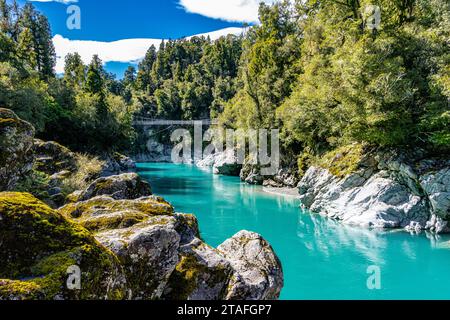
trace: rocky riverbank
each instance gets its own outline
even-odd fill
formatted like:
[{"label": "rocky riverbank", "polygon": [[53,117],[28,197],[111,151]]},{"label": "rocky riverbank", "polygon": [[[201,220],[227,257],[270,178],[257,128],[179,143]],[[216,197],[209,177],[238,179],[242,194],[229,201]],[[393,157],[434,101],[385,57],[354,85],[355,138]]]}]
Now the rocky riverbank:
[{"label": "rocky riverbank", "polygon": [[[299,184],[300,199],[305,206],[311,210],[339,220],[346,224],[377,228],[403,228],[409,231],[416,231],[427,230],[437,233],[445,233],[450,232],[449,224],[450,218],[450,160],[443,157],[436,158],[428,157],[424,152],[418,151],[413,153],[390,151],[388,152],[373,152],[363,155],[353,172],[339,176],[330,169],[318,166],[311,166]],[[331,160],[331,166],[345,158],[347,154],[337,154],[335,158]]]},{"label": "rocky riverbank", "polygon": [[245,160],[244,164],[239,164],[239,160],[237,156],[236,151],[231,149],[211,155],[200,161],[196,162],[197,167],[212,168],[214,174],[217,174],[231,176],[239,176],[243,182],[254,185],[262,185],[268,188],[295,188],[299,182],[297,170],[293,164],[285,166],[279,169],[275,175],[267,176],[262,175],[260,166],[256,165],[250,163],[249,159]]},{"label": "rocky riverbank", "polygon": [[[175,212],[170,203],[152,194],[151,186],[134,173],[108,175],[132,169],[134,164],[129,158],[114,154],[106,162],[94,161],[80,163],[80,156],[54,142],[35,141],[33,127],[8,110],[0,109],[0,285],[0,300],[123,299],[226,299],[253,300],[278,299],[283,285],[282,265],[270,245],[258,234],[243,230],[215,249],[202,241],[196,216]],[[80,288],[68,285],[78,270]],[[79,186],[78,190],[68,193],[75,186]]]}]

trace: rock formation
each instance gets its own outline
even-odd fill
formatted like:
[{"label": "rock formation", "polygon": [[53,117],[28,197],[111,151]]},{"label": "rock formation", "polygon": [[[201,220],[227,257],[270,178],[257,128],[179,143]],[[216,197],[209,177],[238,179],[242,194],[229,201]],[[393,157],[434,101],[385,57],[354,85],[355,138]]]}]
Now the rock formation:
[{"label": "rock formation", "polygon": [[25,175],[31,171],[34,159],[32,147],[33,147],[34,128],[31,124],[18,118],[16,114],[10,110],[6,109],[0,108],[0,191],[13,190],[19,180]]},{"label": "rock formation", "polygon": [[345,223],[355,225],[378,228],[405,228],[411,231],[430,230],[438,233],[442,233],[450,231],[448,223],[450,219],[450,161],[443,159],[427,159],[419,156],[410,157],[394,153],[380,153],[375,155],[367,155],[364,163],[354,172],[343,177],[337,177],[328,170],[320,167],[311,167],[300,182],[299,187],[302,203],[313,211],[341,220]]}]

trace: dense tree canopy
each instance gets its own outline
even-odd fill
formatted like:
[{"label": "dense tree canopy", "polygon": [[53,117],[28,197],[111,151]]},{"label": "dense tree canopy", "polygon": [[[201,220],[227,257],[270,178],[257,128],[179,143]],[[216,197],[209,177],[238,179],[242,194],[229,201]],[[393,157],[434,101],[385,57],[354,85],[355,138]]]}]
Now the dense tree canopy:
[{"label": "dense tree canopy", "polygon": [[[48,20],[27,3],[22,9],[14,2],[8,6],[5,0],[0,0],[0,105],[13,109],[22,117],[32,122],[42,137],[57,140],[75,148],[132,148],[136,135],[131,123],[135,116],[171,119],[193,119],[218,118],[223,126],[233,128],[280,128],[284,150],[294,157],[304,157],[306,151],[318,156],[335,148],[357,142],[380,147],[421,147],[437,153],[450,151],[450,49],[450,4],[444,0],[336,0],[280,1],[270,6],[260,4],[260,23],[247,28],[242,36],[226,36],[214,41],[203,37],[164,41],[159,48],[151,46],[137,68],[130,66],[121,81],[105,71],[101,60],[95,55],[89,65],[85,65],[78,54],[69,54],[65,60],[65,74],[61,77],[54,74],[55,55]],[[381,9],[381,21],[377,20],[374,4]]]}]

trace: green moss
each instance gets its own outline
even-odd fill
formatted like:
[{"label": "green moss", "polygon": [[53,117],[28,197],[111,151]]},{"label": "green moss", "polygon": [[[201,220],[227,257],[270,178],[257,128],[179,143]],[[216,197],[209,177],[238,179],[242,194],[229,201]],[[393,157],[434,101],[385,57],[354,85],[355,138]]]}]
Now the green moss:
[{"label": "green moss", "polygon": [[174,211],[173,207],[169,204],[156,198],[155,199],[151,198],[144,200],[113,200],[112,198],[104,197],[97,197],[86,201],[69,204],[59,210],[60,213],[69,218],[74,219],[77,221],[81,222],[100,213],[109,214],[117,212],[125,212],[130,211],[139,213],[139,216],[169,215],[173,215]]},{"label": "green moss", "polygon": [[41,286],[33,281],[28,281],[12,280],[0,279],[0,300],[36,300],[45,298],[41,291]]},{"label": "green moss", "polygon": [[324,155],[316,164],[323,168],[327,169],[334,175],[341,178],[351,174],[358,170],[362,157],[364,153],[364,146],[361,144],[353,144],[347,146],[341,147],[330,152]]},{"label": "green moss", "polygon": [[[32,267],[33,277],[26,281],[16,280],[6,280],[3,285],[0,279],[0,299],[10,299],[13,297],[17,297],[22,300],[31,299],[48,300],[52,300],[56,297],[67,299],[100,299],[104,298],[113,299],[123,299],[125,294],[124,288],[119,284],[113,285],[114,278],[120,277],[117,258],[111,253],[97,245],[85,245],[65,252],[61,252],[43,259]],[[82,272],[81,285],[81,290],[68,290],[66,283],[68,278],[67,269],[74,265],[79,266]],[[113,284],[112,290],[108,290],[107,286]]]},{"label": "green moss", "polygon": [[95,232],[106,230],[127,228],[142,222],[149,216],[140,212],[122,212],[124,213],[110,214],[104,214],[96,216],[86,217],[85,216],[75,221],[84,227],[89,230]]},{"label": "green moss", "polygon": [[199,263],[195,257],[191,255],[186,256],[182,256],[180,261],[176,267],[170,278],[169,283],[172,290],[169,295],[169,300],[187,300],[197,287],[199,275],[207,271],[207,267]]},{"label": "green moss", "polygon": [[24,274],[29,274],[29,267],[35,262],[43,256],[47,256],[65,249],[78,246],[82,244],[86,241],[94,240],[87,230],[68,221],[59,214],[40,201],[28,193],[15,193],[0,193],[0,214],[2,218],[0,221],[0,242],[5,249],[0,250],[0,277],[15,278]]},{"label": "green moss", "polygon": [[[119,279],[122,271],[117,257],[110,251],[100,245],[88,231],[80,226],[68,221],[62,216],[29,194],[23,193],[0,193],[0,278],[10,279],[0,283],[0,299],[17,296],[21,299],[53,299],[57,296],[69,299],[100,299],[108,296],[119,297],[121,291],[124,296],[124,290],[120,284],[114,284],[114,279]],[[73,265],[78,265],[82,271],[82,290],[78,291],[68,290],[66,286],[67,276],[67,268]]]},{"label": "green moss", "polygon": [[7,118],[9,119],[4,119],[0,118],[0,130],[7,127],[16,126],[18,124],[18,120],[17,119]]},{"label": "green moss", "polygon": [[42,201],[47,202],[50,197],[48,192],[50,177],[49,175],[43,172],[33,169],[30,174],[20,180],[16,185],[15,190],[21,192],[26,192],[30,193],[37,198]]},{"label": "green moss", "polygon": [[169,280],[169,287],[172,289],[167,298],[171,300],[185,300],[189,299],[191,295],[206,278],[206,283],[209,287],[213,287],[220,283],[226,284],[229,276],[229,270],[224,266],[217,265],[213,268],[209,268],[198,259],[195,254],[183,254],[180,259],[180,261],[176,267]]}]

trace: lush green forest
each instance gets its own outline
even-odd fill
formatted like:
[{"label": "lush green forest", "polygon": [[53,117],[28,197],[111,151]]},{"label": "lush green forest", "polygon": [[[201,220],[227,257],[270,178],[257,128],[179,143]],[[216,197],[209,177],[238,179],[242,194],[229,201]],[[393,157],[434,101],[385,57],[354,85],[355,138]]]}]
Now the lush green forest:
[{"label": "lush green forest", "polygon": [[[234,128],[281,128],[284,152],[304,160],[356,142],[378,147],[421,147],[436,153],[448,152],[450,148],[450,4],[444,0],[341,0],[332,0],[284,1],[271,6],[260,5],[260,24],[248,28],[241,37],[228,36],[215,41],[198,37],[163,42],[159,48],[151,47],[137,69],[129,67],[122,80],[116,80],[114,76],[105,71],[99,58],[94,56],[89,65],[84,65],[79,54],[67,55],[64,76],[54,75],[55,54],[48,21],[29,4],[20,9],[16,4],[7,5],[5,0],[0,0],[0,106],[12,109],[20,116],[35,125],[39,137],[60,142],[76,150],[96,151],[108,148],[132,151],[138,143],[138,134],[132,126],[133,116],[174,119],[191,119],[218,118],[223,126]],[[382,15],[380,29],[368,29],[365,8],[368,4],[379,5]]]}]

